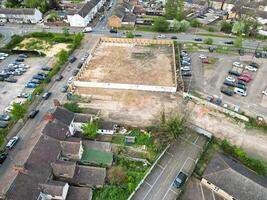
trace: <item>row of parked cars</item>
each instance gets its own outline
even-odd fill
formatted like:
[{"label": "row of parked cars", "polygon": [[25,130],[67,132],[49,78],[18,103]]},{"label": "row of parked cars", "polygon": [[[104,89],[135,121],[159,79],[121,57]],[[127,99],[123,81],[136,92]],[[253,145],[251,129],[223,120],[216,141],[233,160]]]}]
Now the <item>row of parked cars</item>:
[{"label": "row of parked cars", "polygon": [[221,88],[221,92],[229,96],[233,96],[233,94],[237,94],[241,96],[247,96],[247,84],[253,80],[253,79],[250,73],[255,72],[258,70],[259,66],[258,64],[253,62],[248,65],[243,64],[239,62],[233,62],[233,65],[231,70],[229,70],[228,74],[229,74],[225,79]]},{"label": "row of parked cars", "polygon": [[184,77],[190,77],[192,75],[191,70],[191,59],[188,53],[186,52],[188,51],[182,50],[180,53],[180,62],[181,66],[180,71],[181,69],[181,75]]}]

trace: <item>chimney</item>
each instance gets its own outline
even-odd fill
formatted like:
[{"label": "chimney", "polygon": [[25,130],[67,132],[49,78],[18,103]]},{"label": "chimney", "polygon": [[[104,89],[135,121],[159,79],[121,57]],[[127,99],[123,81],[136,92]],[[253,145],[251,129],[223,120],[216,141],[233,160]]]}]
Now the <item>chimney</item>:
[{"label": "chimney", "polygon": [[26,174],[27,172],[27,171],[23,165],[15,165],[14,168],[14,170],[20,173],[22,173]]},{"label": "chimney", "polygon": [[44,116],[44,120],[48,121],[52,121],[54,118],[53,114],[52,113],[48,113]]}]

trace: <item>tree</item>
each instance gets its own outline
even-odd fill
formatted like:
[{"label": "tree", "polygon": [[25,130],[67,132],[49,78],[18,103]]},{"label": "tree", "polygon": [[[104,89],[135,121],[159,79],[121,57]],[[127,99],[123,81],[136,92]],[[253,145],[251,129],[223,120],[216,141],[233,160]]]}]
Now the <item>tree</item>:
[{"label": "tree", "polygon": [[221,29],[220,30],[227,33],[231,33],[233,25],[231,22],[228,22],[225,20],[221,22]]},{"label": "tree", "polygon": [[165,6],[165,11],[166,15],[165,13],[166,18],[171,20],[172,19],[178,19],[176,20],[180,21],[184,19],[184,0],[167,0]]},{"label": "tree", "polygon": [[48,21],[49,21],[53,22],[57,20],[58,18],[59,17],[57,12],[53,10],[54,11],[51,11],[48,17]]},{"label": "tree", "polygon": [[124,168],[120,166],[114,166],[109,170],[108,171],[108,179],[111,184],[118,185],[125,183],[127,180],[127,174]]},{"label": "tree", "polygon": [[128,31],[126,37],[129,38],[134,38],[134,34],[130,31]]},{"label": "tree", "polygon": [[167,19],[163,17],[159,17],[155,19],[153,26],[154,29],[159,32],[165,32],[169,30],[169,24],[167,20],[165,20]]},{"label": "tree", "polygon": [[184,20],[183,20],[180,22],[181,26],[180,31],[184,32],[190,27],[190,23],[188,21]]},{"label": "tree", "polygon": [[240,34],[244,33],[245,29],[245,26],[244,22],[240,21],[241,22],[235,22],[233,25],[232,29],[232,33],[239,35],[242,35]]},{"label": "tree", "polygon": [[20,0],[6,0],[5,2],[5,6],[8,8],[14,8],[22,6],[21,5],[20,1],[21,2]]},{"label": "tree", "polygon": [[203,41],[205,43],[203,44],[212,45],[213,43],[213,39],[212,38],[208,38]]},{"label": "tree", "polygon": [[241,23],[245,24],[244,25],[244,29],[243,33],[246,33],[247,36],[256,36],[258,32],[259,22],[257,21],[257,17],[254,15],[247,15],[241,18]]},{"label": "tree", "polygon": [[84,35],[83,33],[78,33],[74,35],[73,44],[74,48],[78,47],[81,43],[82,39],[83,39]]},{"label": "tree", "polygon": [[24,104],[14,103],[12,106],[13,108],[11,112],[11,115],[15,118],[13,119],[19,120],[17,119],[22,119],[25,115],[27,113],[27,109],[25,105]]},{"label": "tree", "polygon": [[81,128],[82,128],[82,134],[86,137],[93,139],[95,138],[97,134],[98,126],[96,122],[86,122],[88,123],[83,124]]},{"label": "tree", "polygon": [[242,48],[242,39],[243,38],[239,37],[235,39],[234,43],[234,47],[238,48]]},{"label": "tree", "polygon": [[178,32],[181,30],[181,23],[175,19],[173,19],[173,31]]},{"label": "tree", "polygon": [[196,28],[201,26],[201,23],[195,18],[196,19],[192,19],[190,22],[190,26],[192,27],[195,27]]},{"label": "tree", "polygon": [[65,36],[69,36],[69,29],[66,27],[63,28],[63,33]]}]

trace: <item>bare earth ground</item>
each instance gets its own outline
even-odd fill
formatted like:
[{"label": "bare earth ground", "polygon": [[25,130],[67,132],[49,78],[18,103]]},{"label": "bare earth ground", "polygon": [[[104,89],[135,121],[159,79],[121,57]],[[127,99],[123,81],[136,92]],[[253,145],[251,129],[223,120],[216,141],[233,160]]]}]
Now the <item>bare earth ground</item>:
[{"label": "bare earth ground", "polygon": [[88,107],[94,109],[100,109],[102,116],[105,119],[120,123],[128,124],[134,126],[143,126],[150,125],[160,120],[160,112],[164,111],[166,112],[180,108],[181,108],[181,99],[177,98],[177,94],[167,93],[144,92],[140,91],[120,90],[101,89],[93,88],[80,88],[75,92],[86,94],[90,96],[91,94],[91,103],[87,104]]},{"label": "bare earth ground", "polygon": [[141,46],[133,44],[107,43],[101,43],[97,48],[95,52],[93,57],[88,65],[88,70],[84,73],[80,79],[82,81],[98,82],[130,84],[154,85],[165,86],[173,86],[175,85],[173,77],[174,77],[173,72],[172,49],[167,45],[161,45]]}]

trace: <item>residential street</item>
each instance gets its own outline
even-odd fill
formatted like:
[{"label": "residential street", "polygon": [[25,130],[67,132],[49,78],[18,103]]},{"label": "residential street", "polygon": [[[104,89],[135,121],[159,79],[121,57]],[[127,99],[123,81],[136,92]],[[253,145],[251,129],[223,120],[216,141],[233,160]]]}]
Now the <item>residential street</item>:
[{"label": "residential street", "polygon": [[1,167],[0,174],[0,196],[6,192],[10,185],[16,177],[17,172],[14,171],[14,166],[19,165],[23,165],[27,159],[35,145],[41,135],[41,131],[45,124],[44,117],[47,112],[53,108],[53,100],[57,99],[60,101],[65,98],[66,94],[61,92],[61,88],[65,85],[72,72],[76,67],[81,57],[93,47],[96,41],[96,38],[88,35],[86,35],[82,43],[81,47],[74,52],[74,54],[77,58],[77,61],[71,64],[68,64],[64,71],[61,74],[65,77],[61,81],[55,82],[50,90],[52,93],[51,97],[47,100],[42,100],[40,104],[37,107],[40,111],[34,119],[29,119],[24,126],[18,133],[20,140],[14,149],[11,150],[8,157]]}]

